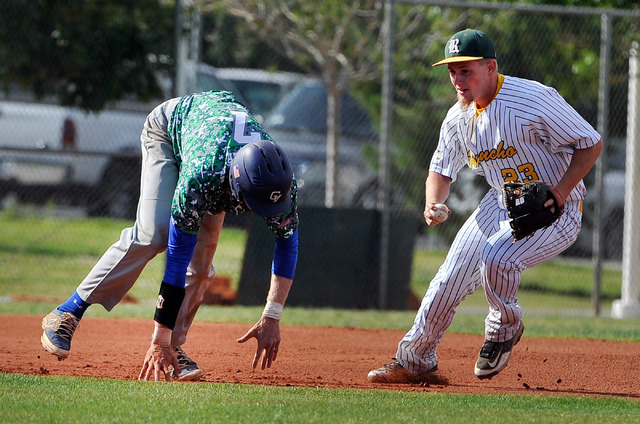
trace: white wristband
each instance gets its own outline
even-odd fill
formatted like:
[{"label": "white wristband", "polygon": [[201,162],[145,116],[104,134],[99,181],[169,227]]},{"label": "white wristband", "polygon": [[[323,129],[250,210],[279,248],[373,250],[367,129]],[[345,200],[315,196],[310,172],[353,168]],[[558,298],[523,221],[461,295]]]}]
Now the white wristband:
[{"label": "white wristband", "polygon": [[151,343],[163,346],[170,346],[171,342],[172,330],[169,328],[160,328],[156,326],[154,329],[154,332],[152,336]]},{"label": "white wristband", "polygon": [[262,315],[266,317],[272,318],[280,321],[282,315],[283,309],[283,305],[279,303],[272,301],[267,301]]}]

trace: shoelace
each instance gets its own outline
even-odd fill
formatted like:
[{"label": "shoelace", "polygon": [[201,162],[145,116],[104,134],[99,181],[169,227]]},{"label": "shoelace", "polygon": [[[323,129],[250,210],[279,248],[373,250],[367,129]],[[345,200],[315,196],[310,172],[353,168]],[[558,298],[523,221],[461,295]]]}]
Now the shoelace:
[{"label": "shoelace", "polygon": [[402,366],[396,361],[386,364],[383,365],[383,368],[387,370],[393,370],[397,368],[402,368]]},{"label": "shoelace", "polygon": [[70,341],[73,334],[76,328],[78,327],[79,321],[76,317],[69,313],[64,313],[61,319],[59,327],[57,331],[59,337],[63,338],[65,340]]},{"label": "shoelace", "polygon": [[182,367],[192,362],[190,357],[179,347],[175,349],[175,350],[179,365]]}]

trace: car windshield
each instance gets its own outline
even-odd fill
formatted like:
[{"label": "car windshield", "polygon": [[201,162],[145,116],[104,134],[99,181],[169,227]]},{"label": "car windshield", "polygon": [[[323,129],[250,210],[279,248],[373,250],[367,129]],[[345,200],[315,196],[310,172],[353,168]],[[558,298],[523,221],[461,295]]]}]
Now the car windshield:
[{"label": "car windshield", "polygon": [[[276,106],[272,114],[268,115],[264,126],[271,129],[295,131],[306,131],[315,133],[326,134],[327,130],[327,92],[322,85],[299,84]],[[345,93],[341,99],[341,125],[342,135],[368,139],[374,137],[376,133],[371,124],[371,117],[358,103],[356,99]]]},{"label": "car windshield", "polygon": [[235,79],[231,79],[231,81],[241,95],[249,104],[253,113],[258,114],[265,114],[272,110],[279,99],[284,88],[282,85],[275,83],[252,81]]},{"label": "car windshield", "polygon": [[214,75],[209,73],[202,72],[198,72],[196,77],[197,79],[197,91],[222,90],[229,90],[233,88],[231,84],[218,78]]}]

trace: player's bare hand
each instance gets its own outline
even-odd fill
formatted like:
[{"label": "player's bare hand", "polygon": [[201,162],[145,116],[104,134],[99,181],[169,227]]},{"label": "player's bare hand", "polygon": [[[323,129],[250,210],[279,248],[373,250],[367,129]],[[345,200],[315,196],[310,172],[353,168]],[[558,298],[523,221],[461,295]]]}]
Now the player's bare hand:
[{"label": "player's bare hand", "polygon": [[544,207],[549,208],[553,214],[556,212],[556,207],[563,208],[565,201],[564,197],[556,187],[551,187],[550,190],[555,199],[549,199],[545,202]]},{"label": "player's bare hand", "polygon": [[142,369],[139,375],[138,379],[148,381],[152,379],[156,381],[171,381],[179,376],[179,364],[173,348],[167,345],[150,344],[151,345],[145,357]]},{"label": "player's bare hand", "polygon": [[258,322],[246,333],[236,341],[241,344],[252,338],[256,338],[258,345],[253,361],[253,368],[256,368],[262,356],[262,369],[271,367],[272,362],[276,360],[281,339],[280,334],[279,321],[275,319],[262,316]]},{"label": "player's bare hand", "polygon": [[439,224],[443,222],[448,218],[451,213],[451,211],[445,204],[441,203],[428,203],[423,214],[426,222],[428,226],[434,226]]}]

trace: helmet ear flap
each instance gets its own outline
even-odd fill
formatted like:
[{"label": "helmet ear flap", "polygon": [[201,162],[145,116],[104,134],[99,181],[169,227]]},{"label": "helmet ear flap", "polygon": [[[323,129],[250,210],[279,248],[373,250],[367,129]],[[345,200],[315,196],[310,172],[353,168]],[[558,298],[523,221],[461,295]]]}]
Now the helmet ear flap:
[{"label": "helmet ear flap", "polygon": [[245,200],[243,194],[242,196],[242,192],[238,191],[236,198],[240,205],[249,209],[251,209]]}]

